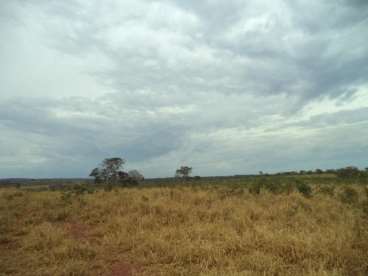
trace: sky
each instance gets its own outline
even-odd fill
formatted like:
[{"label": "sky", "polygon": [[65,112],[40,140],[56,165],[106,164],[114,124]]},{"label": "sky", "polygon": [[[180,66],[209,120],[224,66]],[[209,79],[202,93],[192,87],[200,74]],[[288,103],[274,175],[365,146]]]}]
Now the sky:
[{"label": "sky", "polygon": [[124,157],[126,169],[138,169],[147,177],[172,177],[180,165],[193,166],[193,175],[226,175],[322,168],[336,168],[352,165],[368,168],[368,1],[364,0],[225,0],[105,0],[13,0],[0,2],[0,177],[84,177],[106,157]]}]

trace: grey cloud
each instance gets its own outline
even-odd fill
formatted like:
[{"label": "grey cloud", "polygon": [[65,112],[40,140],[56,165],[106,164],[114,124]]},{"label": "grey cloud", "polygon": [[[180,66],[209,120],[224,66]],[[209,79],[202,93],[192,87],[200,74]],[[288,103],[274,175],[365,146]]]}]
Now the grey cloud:
[{"label": "grey cloud", "polygon": [[[350,137],[348,143],[343,143],[344,133],[367,134],[360,128],[366,124],[368,75],[368,48],[365,41],[368,36],[368,7],[364,1],[247,1],[125,1],[40,1],[33,0],[0,3],[0,28],[8,38],[0,47],[0,54],[4,62],[0,67],[0,127],[3,137],[0,141],[1,162],[0,176],[23,170],[23,175],[86,175],[86,170],[107,156],[120,155],[151,176],[169,175],[181,163],[191,163],[197,167],[198,174],[227,174],[265,170],[281,170],[294,167],[335,166],[355,161],[363,165],[362,156],[368,151],[363,138]],[[352,104],[356,95],[362,98],[362,103],[344,111],[328,111],[305,118],[305,106],[318,104],[322,100],[339,100],[343,106]],[[309,142],[301,144],[301,139]]]},{"label": "grey cloud", "polygon": [[364,124],[368,123],[368,107],[361,108],[352,110],[346,110],[333,113],[314,116],[307,121],[298,123],[297,125],[301,125],[301,124],[305,125],[310,128],[332,127],[338,127],[341,125],[355,125]]},{"label": "grey cloud", "polygon": [[[112,1],[101,7],[97,5],[76,5],[73,0],[68,4],[46,5],[45,12],[59,19],[49,21],[57,29],[48,34],[55,39],[54,46],[73,54],[84,56],[97,51],[111,59],[112,65],[109,69],[96,69],[93,73],[100,77],[103,82],[110,84],[118,94],[128,90],[131,94],[137,90],[150,88],[159,91],[174,87],[185,93],[189,90],[198,91],[220,91],[227,93],[297,94],[305,102],[325,94],[335,96],[351,92],[355,86],[366,84],[368,48],[364,44],[364,38],[368,33],[366,17],[367,10],[343,2],[313,3],[306,1],[290,1],[283,3],[270,4],[262,1],[245,4],[241,1],[231,1],[225,4],[220,1],[201,3],[177,2],[177,6],[168,2],[146,3],[139,1],[133,5],[135,9],[122,10],[130,5],[114,6]],[[177,12],[183,19],[178,22],[182,27],[188,24],[189,32],[184,28],[178,29],[174,19],[169,15],[168,19],[153,17],[160,14],[156,11],[166,9]],[[112,11],[110,20],[105,19],[100,12]],[[112,38],[108,33],[116,33]],[[233,32],[232,36],[226,37]]]},{"label": "grey cloud", "polygon": [[[180,140],[184,138],[184,132],[168,120],[159,120],[142,115],[136,116],[131,108],[123,117],[118,106],[111,103],[106,114],[106,103],[85,100],[82,104],[78,98],[65,101],[44,99],[31,101],[10,101],[0,104],[0,124],[3,128],[3,139],[9,139],[13,136],[19,136],[18,147],[14,146],[12,156],[18,158],[18,163],[29,162],[22,158],[23,150],[30,151],[32,155],[40,156],[40,166],[49,166],[54,164],[55,173],[63,169],[57,167],[61,165],[68,168],[77,164],[97,162],[106,156],[121,155],[133,162],[145,160],[165,154],[176,148]],[[4,153],[9,147],[4,141],[0,149]],[[10,152],[2,156],[4,163]]]}]

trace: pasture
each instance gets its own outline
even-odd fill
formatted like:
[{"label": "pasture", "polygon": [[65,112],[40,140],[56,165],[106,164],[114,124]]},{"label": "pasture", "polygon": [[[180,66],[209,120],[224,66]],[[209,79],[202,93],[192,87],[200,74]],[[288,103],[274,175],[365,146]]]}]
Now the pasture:
[{"label": "pasture", "polygon": [[107,191],[95,187],[63,190],[33,189],[25,187],[0,188],[0,275],[109,275],[114,276],[145,275],[199,275],[204,276],[231,275],[235,276],[252,275],[368,275],[368,192],[365,181],[342,181],[329,175],[318,177],[266,177],[203,179],[196,181],[186,181],[145,183],[137,187],[117,188]]}]

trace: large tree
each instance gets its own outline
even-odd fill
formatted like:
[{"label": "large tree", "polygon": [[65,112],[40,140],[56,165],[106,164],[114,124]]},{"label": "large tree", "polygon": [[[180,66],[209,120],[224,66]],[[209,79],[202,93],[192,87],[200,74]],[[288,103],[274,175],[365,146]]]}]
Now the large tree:
[{"label": "large tree", "polygon": [[95,177],[95,182],[98,183],[106,183],[104,184],[114,185],[123,182],[128,176],[128,174],[123,171],[123,165],[125,162],[125,160],[119,157],[115,157],[113,158],[108,158],[104,159],[99,168],[95,168],[91,171],[90,176]]},{"label": "large tree", "polygon": [[112,184],[117,184],[119,180],[119,172],[122,171],[125,160],[121,158],[117,157],[113,157],[115,158],[107,158],[103,160],[102,165],[102,170],[103,176],[106,182]]}]

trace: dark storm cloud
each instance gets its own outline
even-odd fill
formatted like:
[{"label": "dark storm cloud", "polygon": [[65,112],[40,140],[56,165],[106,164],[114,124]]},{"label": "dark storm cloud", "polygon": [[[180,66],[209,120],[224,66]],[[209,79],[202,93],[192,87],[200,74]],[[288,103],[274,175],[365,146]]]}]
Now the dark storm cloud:
[{"label": "dark storm cloud", "polygon": [[[364,166],[362,156],[368,152],[367,145],[364,138],[368,103],[368,47],[366,41],[368,34],[368,1],[239,1],[181,1],[88,1],[78,0],[56,1],[3,1],[0,5],[0,28],[3,40],[0,46],[0,128],[2,135],[0,142],[0,177],[12,175],[69,176],[86,175],[88,170],[107,156],[122,156],[149,176],[171,175],[177,165],[189,162],[198,169],[197,174],[226,174],[266,170],[298,169],[341,165],[356,162]],[[346,137],[347,132],[355,134]]]}]

